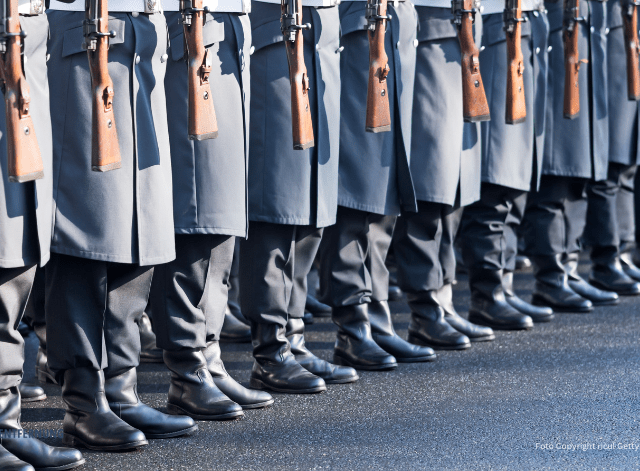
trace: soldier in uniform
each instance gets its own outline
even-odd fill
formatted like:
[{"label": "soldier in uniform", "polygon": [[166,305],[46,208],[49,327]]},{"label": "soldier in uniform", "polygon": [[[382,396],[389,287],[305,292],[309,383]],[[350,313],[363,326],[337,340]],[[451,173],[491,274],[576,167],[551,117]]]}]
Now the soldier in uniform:
[{"label": "soldier in uniform", "polygon": [[563,114],[564,82],[565,71],[562,33],[563,17],[563,6],[561,2],[545,2],[550,25],[549,44],[552,49],[549,54],[549,72],[543,169],[539,190],[532,194],[528,202],[524,225],[525,251],[532,259],[536,281],[533,296],[534,304],[551,307],[555,311],[590,312],[595,304],[607,304],[616,301],[617,294],[599,290],[583,280],[577,272],[581,236],[585,225],[587,205],[585,190],[589,178],[598,181],[606,178],[608,162],[608,137],[606,57],[606,4],[596,0],[581,0],[578,15],[582,19],[577,22],[579,58],[589,60],[579,68],[580,112],[576,119],[566,119]]},{"label": "soldier in uniform", "polygon": [[[451,23],[451,8],[446,1],[430,0],[417,0],[416,7],[419,19],[416,74],[413,109],[411,168],[418,204],[418,212],[405,211],[397,222],[394,237],[394,249],[400,288],[406,293],[411,312],[411,321],[409,327],[409,341],[427,345],[439,349],[464,349],[470,347],[470,341],[488,341],[496,338],[491,328],[474,325],[459,315],[453,304],[452,282],[455,278],[456,263],[453,244],[462,216],[463,207],[478,200],[480,195],[480,124],[464,123],[463,118],[461,55],[456,26]],[[476,32],[480,32],[481,16],[476,14]]]},{"label": "soldier in uniform", "polygon": [[136,368],[140,357],[140,337],[137,322],[148,302],[154,266],[175,259],[171,169],[164,82],[167,59],[167,26],[158,4],[145,1],[110,1],[109,29],[117,34],[110,42],[108,69],[114,84],[114,110],[122,163],[121,168],[105,173],[91,172],[91,85],[86,51],[82,49],[83,37],[84,3],[78,0],[70,4],[52,0],[50,6],[49,79],[53,132],[54,202],[52,256],[46,270],[47,362],[61,388],[66,411],[63,425],[64,443],[108,451],[136,448],[145,445],[148,438],[168,438],[192,433],[197,427],[192,418],[167,415],[143,404],[138,397]]},{"label": "soldier in uniform", "polygon": [[522,0],[522,14],[528,21],[522,23],[522,51],[524,62],[523,80],[526,109],[526,121],[516,124],[506,124],[507,45],[503,18],[504,2],[493,0],[483,3],[483,51],[480,55],[480,65],[491,113],[491,121],[482,123],[482,183],[480,200],[465,209],[461,230],[463,263],[469,272],[469,281],[471,292],[470,321],[502,330],[531,329],[534,322],[547,322],[554,316],[551,309],[533,306],[518,297],[513,288],[513,273],[515,269],[518,244],[516,230],[522,220],[529,190],[538,188],[542,166],[548,55],[547,42],[549,26],[542,2],[538,0]]},{"label": "soldier in uniform", "polygon": [[339,40],[340,30],[337,6],[333,0],[320,1],[310,0],[314,7],[302,6],[302,22],[311,24],[311,29],[303,29],[304,58],[310,83],[309,99],[316,146],[303,150],[294,150],[292,137],[291,96],[287,58],[280,20],[281,12],[280,2],[253,1],[251,16],[254,53],[251,59],[251,106],[248,199],[250,221],[248,239],[242,242],[240,253],[240,288],[242,313],[250,321],[255,362],[251,374],[251,387],[287,393],[314,393],[326,390],[326,383],[344,383],[356,381],[358,377],[354,369],[337,367],[313,355],[304,345],[304,317],[307,276],[317,252],[324,227],[335,223],[337,192],[340,98]]},{"label": "soldier in uniform", "polygon": [[212,63],[209,79],[219,130],[217,139],[190,140],[188,128],[188,68],[183,27],[178,0],[164,0],[163,6],[169,30],[170,44],[165,86],[169,121],[173,182],[176,259],[155,269],[152,287],[152,307],[158,346],[164,350],[164,362],[172,372],[167,406],[170,413],[186,414],[196,419],[211,420],[235,418],[243,415],[242,410],[263,407],[275,402],[267,392],[245,389],[227,373],[220,356],[220,336],[228,300],[228,285],[235,245],[235,237],[245,237],[247,233],[246,188],[249,112],[249,65],[251,34],[247,4],[238,0],[220,5],[205,0],[204,7],[209,9],[202,34]]},{"label": "soldier in uniform", "polygon": [[637,101],[629,101],[627,94],[626,48],[623,24],[623,3],[618,0],[607,2],[607,15],[609,27],[607,38],[607,65],[609,124],[609,158],[607,178],[603,180],[590,182],[587,188],[588,201],[587,224],[585,230],[585,242],[591,249],[592,272],[590,280],[597,287],[623,295],[631,295],[640,294],[640,270],[633,262],[630,252],[634,245],[634,181],[640,155],[639,151],[640,145],[638,129],[640,122],[638,118],[639,105]]},{"label": "soldier in uniform", "polygon": [[416,211],[416,201],[409,162],[411,141],[411,114],[415,73],[417,17],[414,6],[409,2],[389,2],[387,11],[391,16],[385,36],[385,47],[391,73],[386,78],[391,120],[390,132],[370,133],[365,131],[365,116],[369,67],[369,48],[365,1],[343,1],[340,6],[340,20],[343,50],[340,60],[342,84],[340,123],[340,154],[337,223],[326,230],[322,246],[320,276],[321,291],[320,300],[332,307],[332,320],[339,327],[333,356],[336,363],[366,370],[380,370],[396,368],[398,362],[430,361],[436,359],[432,348],[410,344],[398,336],[394,328],[388,304],[388,271],[385,265],[397,216],[402,209]]},{"label": "soldier in uniform", "polygon": [[36,469],[73,469],[85,463],[81,453],[76,450],[51,447],[36,439],[24,435],[20,421],[21,407],[20,386],[23,374],[24,352],[24,341],[17,328],[25,310],[34,281],[37,266],[43,266],[50,258],[52,191],[52,141],[49,108],[49,89],[47,81],[46,46],[48,26],[43,3],[38,1],[27,1],[18,3],[21,27],[27,35],[23,42],[24,68],[31,99],[29,112],[33,120],[36,135],[44,167],[44,177],[35,181],[19,183],[9,181],[8,169],[4,87],[0,95],[0,217],[0,469],[11,471],[27,471]]}]

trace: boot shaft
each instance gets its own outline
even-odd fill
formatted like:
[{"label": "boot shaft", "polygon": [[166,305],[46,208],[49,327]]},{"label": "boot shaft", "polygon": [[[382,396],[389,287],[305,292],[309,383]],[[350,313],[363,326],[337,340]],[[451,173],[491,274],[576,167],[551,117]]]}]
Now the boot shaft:
[{"label": "boot shaft", "polygon": [[6,389],[0,390],[0,430],[20,430],[21,428],[20,420],[21,410],[21,400],[19,390],[20,389],[17,386]]}]

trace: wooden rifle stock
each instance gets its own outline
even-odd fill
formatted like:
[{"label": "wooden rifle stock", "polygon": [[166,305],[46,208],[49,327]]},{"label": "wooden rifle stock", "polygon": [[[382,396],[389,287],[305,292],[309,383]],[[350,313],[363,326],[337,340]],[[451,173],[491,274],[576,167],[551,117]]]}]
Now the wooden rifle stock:
[{"label": "wooden rifle stock", "polygon": [[86,0],[86,18],[83,23],[84,41],[82,45],[83,49],[87,50],[91,77],[92,97],[92,120],[91,167],[92,171],[105,172],[116,169],[121,168],[121,158],[116,128],[115,117],[113,106],[114,91],[113,84],[108,71],[108,60],[109,38],[115,37],[115,31],[108,31],[108,0]]},{"label": "wooden rifle stock", "polygon": [[640,100],[640,65],[639,56],[640,44],[638,30],[638,9],[640,2],[631,0],[622,1],[622,15],[623,19],[627,70],[628,98],[631,102]]},{"label": "wooden rifle stock", "polygon": [[218,125],[210,85],[211,60],[209,53],[204,44],[203,29],[208,9],[203,8],[203,0],[181,0],[180,5],[184,30],[185,43],[188,60],[188,136],[190,140],[204,140],[218,137]]},{"label": "wooden rifle stock", "polygon": [[29,88],[23,71],[21,54],[22,40],[26,35],[22,31],[20,26],[18,8],[18,0],[2,0],[0,16],[0,80],[5,101],[7,154],[8,162],[8,177],[10,182],[25,182],[43,178],[44,170],[40,151],[32,119],[29,111],[30,99]]},{"label": "wooden rifle stock", "polygon": [[564,91],[563,114],[565,119],[574,119],[579,115],[580,107],[579,70],[582,63],[587,63],[588,61],[579,59],[579,51],[578,47],[579,31],[578,23],[584,19],[578,17],[580,0],[564,0],[564,10],[563,33],[565,74],[564,83]]},{"label": "wooden rifle stock", "polygon": [[284,36],[290,76],[291,92],[292,126],[293,144],[294,150],[303,150],[314,146],[314,137],[309,99],[309,79],[304,59],[303,39],[302,30],[311,28],[311,24],[302,24],[302,0],[281,0],[281,29]]},{"label": "wooden rifle stock", "polygon": [[452,12],[454,16],[452,22],[457,25],[461,52],[462,81],[463,89],[463,117],[465,122],[490,121],[490,112],[480,72],[479,51],[473,36],[473,25],[476,11],[474,7],[474,0],[452,0]]},{"label": "wooden rifle stock", "polygon": [[387,15],[387,0],[368,0],[366,17],[368,22],[369,56],[369,72],[366,113],[366,120],[365,131],[375,133],[391,131],[391,124],[389,102],[387,87],[387,77],[389,73],[388,57],[385,50],[385,41],[386,23],[389,19]]},{"label": "wooden rifle stock", "polygon": [[523,76],[524,68],[525,68],[521,45],[522,25],[527,19],[522,17],[522,0],[505,0],[504,21],[504,28],[506,36],[507,56],[507,82],[505,123],[510,124],[523,123],[526,119],[526,107]]}]

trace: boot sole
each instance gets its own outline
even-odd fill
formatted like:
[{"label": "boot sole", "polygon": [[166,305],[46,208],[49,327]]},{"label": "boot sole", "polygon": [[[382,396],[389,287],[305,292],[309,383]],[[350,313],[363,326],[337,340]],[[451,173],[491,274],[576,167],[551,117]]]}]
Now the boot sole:
[{"label": "boot sole", "polygon": [[197,424],[193,426],[179,431],[164,433],[166,434],[153,434],[144,432],[146,437],[149,439],[163,439],[174,438],[184,436],[188,436],[198,431],[198,426]]},{"label": "boot sole", "polygon": [[23,403],[27,403],[38,402],[43,401],[47,399],[47,395],[46,394],[42,394],[42,395],[35,397],[30,398],[26,398],[23,396],[21,396],[21,402]]},{"label": "boot sole", "polygon": [[640,295],[640,292],[636,291],[625,291],[619,290],[621,291],[611,289],[610,287],[606,287],[598,282],[594,280],[590,279],[588,282],[592,285],[601,290],[613,292],[617,293],[620,296],[636,296]]},{"label": "boot sole", "polygon": [[[408,338],[408,342],[417,345],[423,346],[427,346],[435,350],[463,350],[468,349],[472,346],[470,344],[452,345],[442,345],[434,344],[409,334]],[[399,361],[403,360],[397,359]]]},{"label": "boot sole", "polygon": [[360,379],[358,375],[356,375],[353,377],[341,379],[328,380],[323,378],[325,382],[325,384],[346,384],[355,382],[359,380]]},{"label": "boot sole", "polygon": [[242,409],[245,410],[259,409],[268,407],[275,403],[275,399],[271,399],[271,400],[258,403],[249,404],[241,405]]},{"label": "boot sole", "polygon": [[397,363],[382,364],[378,365],[362,365],[353,363],[345,359],[334,354],[333,360],[333,364],[341,366],[347,366],[352,367],[356,369],[367,371],[379,371],[392,370],[397,368]]},{"label": "boot sole", "polygon": [[232,338],[224,336],[225,337],[221,336],[220,341],[220,342],[227,343],[251,343],[251,337]]},{"label": "boot sole", "polygon": [[35,467],[35,471],[63,471],[67,470],[74,469],[85,464],[86,460],[84,458],[76,462],[64,465],[51,467]]},{"label": "boot sole", "polygon": [[471,343],[472,342],[486,342],[495,340],[495,334],[492,334],[492,335],[477,337],[468,337]]},{"label": "boot sole", "polygon": [[583,308],[584,309],[573,308],[569,308],[548,303],[534,295],[532,299],[532,305],[551,307],[555,312],[572,313],[588,313],[593,311],[593,307]]},{"label": "boot sole", "polygon": [[312,394],[321,393],[326,391],[326,386],[320,386],[315,388],[303,389],[285,389],[277,388],[267,385],[260,380],[251,377],[250,382],[250,387],[253,389],[264,390],[268,390],[280,393],[289,394]]},{"label": "boot sole", "polygon": [[148,441],[144,440],[117,445],[102,446],[90,445],[85,442],[81,439],[65,432],[63,435],[63,444],[75,448],[80,447],[96,451],[117,451],[137,449],[142,447],[148,445]]},{"label": "boot sole", "polygon": [[146,357],[141,355],[140,360],[141,363],[153,363],[157,364],[164,363],[164,361],[162,358],[152,357]]},{"label": "boot sole", "polygon": [[511,324],[513,325],[496,325],[490,322],[485,321],[484,319],[472,317],[470,315],[469,321],[475,324],[490,327],[495,330],[509,331],[528,330],[532,329],[534,325]]},{"label": "boot sole", "polygon": [[397,362],[400,363],[409,363],[428,362],[432,362],[436,360],[437,359],[437,355],[433,354],[433,355],[419,357],[405,358],[401,358],[395,355],[393,356],[395,357]]},{"label": "boot sole", "polygon": [[242,411],[236,411],[228,413],[220,414],[210,414],[204,415],[200,414],[192,413],[178,406],[171,404],[167,404],[167,412],[172,415],[177,415],[188,416],[196,420],[211,421],[234,420],[243,417],[244,415]]}]

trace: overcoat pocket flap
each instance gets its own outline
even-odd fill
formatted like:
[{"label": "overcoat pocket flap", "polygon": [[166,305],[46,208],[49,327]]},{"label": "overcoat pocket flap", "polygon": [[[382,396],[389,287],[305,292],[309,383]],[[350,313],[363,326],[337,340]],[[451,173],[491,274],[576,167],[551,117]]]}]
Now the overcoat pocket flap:
[{"label": "overcoat pocket flap", "polygon": [[362,31],[366,30],[367,26],[367,21],[364,15],[361,11],[357,11],[346,15],[340,19],[341,31],[341,35],[344,36],[353,32],[358,31]]},{"label": "overcoat pocket flap", "polygon": [[[487,39],[484,39],[484,43],[488,46],[498,43],[502,41],[506,41],[506,34],[503,27],[504,23],[503,23],[502,18],[500,21],[492,24],[487,24],[483,25],[483,36]],[[521,23],[521,37],[527,37],[531,36],[531,26],[530,22],[526,21]]]},{"label": "overcoat pocket flap", "polygon": [[417,37],[419,42],[430,41],[449,38],[453,38],[457,37],[457,29],[451,22],[449,18],[425,18],[420,21]]},{"label": "overcoat pocket flap", "polygon": [[252,44],[256,51],[264,47],[280,42],[284,41],[284,38],[281,29],[280,19],[276,20],[270,21],[259,26],[252,30]]},{"label": "overcoat pocket flap", "polygon": [[[81,25],[72,28],[65,31],[64,35],[63,44],[62,57],[66,57],[77,53],[86,52],[82,47],[84,41],[83,26]],[[109,39],[110,45],[120,44],[124,42],[125,28],[125,24],[123,20],[115,18],[109,18],[109,30],[115,31],[117,36]]]},{"label": "overcoat pocket flap", "polygon": [[[203,28],[203,40],[205,47],[209,47],[213,44],[223,42],[225,37],[224,21],[220,18],[217,19],[212,17],[208,18]],[[184,31],[182,27],[175,36],[170,38],[170,44],[172,60],[177,61],[181,60],[184,56]]]}]

